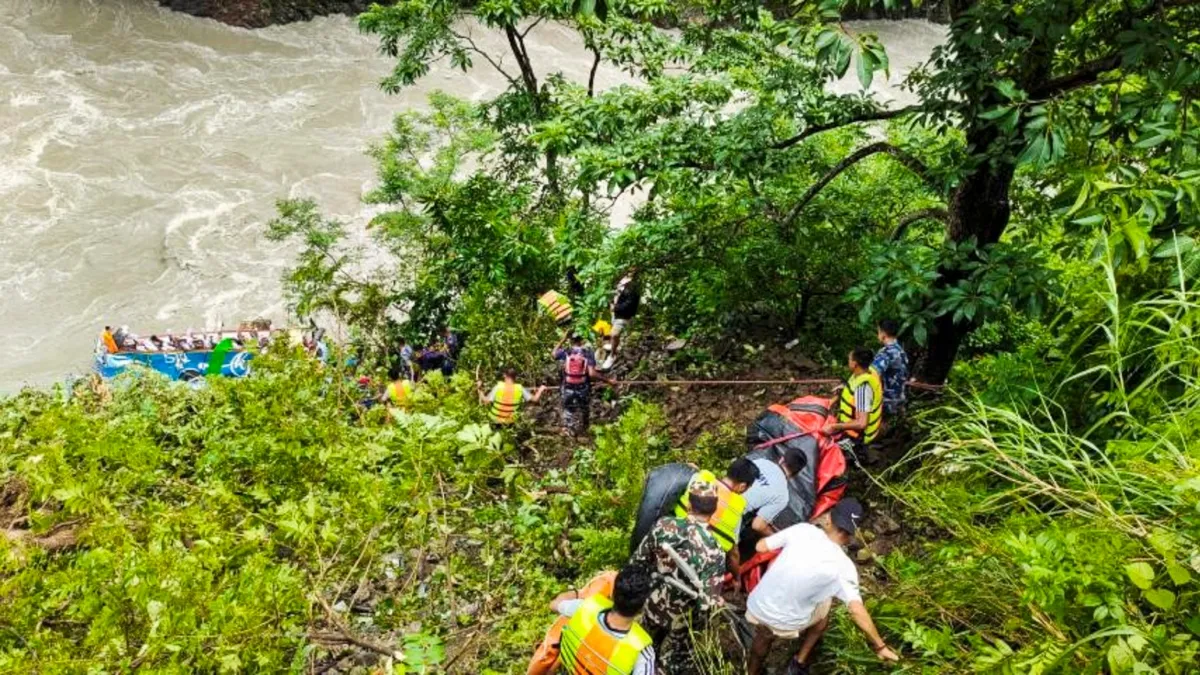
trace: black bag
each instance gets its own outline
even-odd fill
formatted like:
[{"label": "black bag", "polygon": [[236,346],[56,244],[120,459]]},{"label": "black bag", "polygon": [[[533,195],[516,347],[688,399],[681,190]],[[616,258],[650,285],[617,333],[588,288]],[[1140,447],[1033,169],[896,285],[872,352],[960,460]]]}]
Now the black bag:
[{"label": "black bag", "polygon": [[687,464],[679,463],[671,463],[653,469],[646,478],[631,540],[630,551],[634,553],[657,520],[672,513],[696,470]]}]

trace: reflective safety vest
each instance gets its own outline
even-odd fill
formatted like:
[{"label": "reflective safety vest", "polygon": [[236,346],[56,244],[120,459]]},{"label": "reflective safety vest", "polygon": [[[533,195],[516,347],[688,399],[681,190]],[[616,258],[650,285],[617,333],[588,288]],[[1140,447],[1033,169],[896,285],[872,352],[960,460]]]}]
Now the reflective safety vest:
[{"label": "reflective safety vest", "polygon": [[856,400],[855,393],[859,386],[865,383],[870,386],[873,394],[873,407],[867,411],[867,422],[863,433],[848,430],[843,433],[853,439],[861,439],[863,444],[868,444],[873,441],[879,430],[882,417],[883,393],[878,373],[872,368],[868,372],[851,377],[846,386],[842,388],[839,404],[837,418],[839,423],[845,423],[853,421],[856,415]]},{"label": "reflective safety vest", "polygon": [[492,422],[499,424],[512,424],[515,420],[515,416],[523,403],[524,395],[524,388],[519,384],[515,383],[509,384],[501,381],[494,390],[490,411],[490,418]]},{"label": "reflective safety vest", "polygon": [[638,655],[653,643],[650,637],[636,622],[624,637],[617,637],[611,634],[601,625],[602,613],[612,608],[612,601],[608,598],[598,594],[583,600],[563,630],[560,646],[560,662],[566,675],[631,675],[637,663]]},{"label": "reflective safety vest", "polygon": [[554,318],[557,324],[562,325],[569,323],[572,319],[572,307],[567,297],[559,292],[551,290],[546,292],[539,298],[538,303],[550,316]]},{"label": "reflective safety vest", "polygon": [[388,398],[394,405],[401,406],[406,405],[413,393],[414,385],[410,380],[405,379],[397,382],[390,383],[387,387],[387,394]]},{"label": "reflective safety vest", "polygon": [[[709,529],[723,551],[728,551],[738,542],[742,521],[746,508],[746,502],[743,495],[733,492],[710,471],[702,470],[697,474],[701,479],[715,484],[717,488],[718,504],[716,510],[709,520]],[[690,502],[689,493],[685,490],[675,509],[676,516],[681,518],[686,517]]]}]

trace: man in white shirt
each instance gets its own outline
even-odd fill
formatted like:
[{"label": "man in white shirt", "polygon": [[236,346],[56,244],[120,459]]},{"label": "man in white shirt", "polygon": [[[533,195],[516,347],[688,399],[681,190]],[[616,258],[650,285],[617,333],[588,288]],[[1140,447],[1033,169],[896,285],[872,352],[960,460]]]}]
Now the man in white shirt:
[{"label": "man in white shirt", "polygon": [[767,654],[776,638],[804,638],[799,650],[789,662],[785,675],[803,675],[807,673],[806,660],[827,627],[832,600],[836,597],[846,605],[853,621],[867,637],[879,659],[892,662],[900,658],[886,644],[878,632],[861,599],[857,569],[843,549],[852,541],[863,507],[854,499],[843,499],[830,511],[817,518],[816,524],[799,523],[758,542],[757,551],[762,552],[780,549],[780,553],[747,599],[746,619],[757,627],[747,665],[747,675],[761,675]]}]

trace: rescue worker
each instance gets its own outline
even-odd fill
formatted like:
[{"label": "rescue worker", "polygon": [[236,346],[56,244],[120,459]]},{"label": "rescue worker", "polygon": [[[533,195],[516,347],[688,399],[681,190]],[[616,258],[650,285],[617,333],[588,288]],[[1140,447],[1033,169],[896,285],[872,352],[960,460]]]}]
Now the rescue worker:
[{"label": "rescue worker", "polygon": [[565,328],[569,326],[573,319],[573,312],[572,307],[568,298],[560,292],[553,290],[549,290],[539,297],[538,303],[544,311],[551,316],[560,328]]},{"label": "rescue worker", "polygon": [[747,599],[746,618],[756,629],[748,658],[747,675],[761,675],[768,651],[777,638],[792,639],[804,636],[799,650],[790,661],[783,675],[807,675],[809,656],[828,626],[828,614],[834,597],[846,604],[851,619],[867,637],[875,653],[883,661],[894,662],[900,659],[880,636],[861,598],[857,568],[845,551],[856,533],[863,509],[855,499],[845,499],[816,519],[815,524],[799,523],[758,542],[757,552],[782,550]]},{"label": "rescue worker", "polygon": [[842,387],[838,397],[836,422],[829,423],[823,429],[824,433],[832,437],[842,435],[838,445],[853,458],[875,439],[879,431],[882,419],[883,394],[878,374],[872,369],[873,353],[868,349],[860,346],[851,352],[847,363],[851,374],[846,386]]},{"label": "rescue worker", "polygon": [[908,380],[909,364],[907,354],[898,340],[899,324],[893,319],[882,319],[877,326],[877,337],[883,346],[874,356],[872,367],[879,376],[882,385],[884,414],[890,419],[903,414],[906,401],[906,384]]},{"label": "rescue worker", "polygon": [[403,371],[400,365],[396,364],[389,371],[390,382],[379,400],[390,407],[407,408],[411,406],[415,386],[413,382]]},{"label": "rescue worker", "polygon": [[558,596],[550,604],[551,609],[570,619],[562,631],[559,659],[564,675],[655,675],[655,653],[651,638],[636,620],[637,615],[642,611],[652,587],[650,574],[643,568],[628,564],[616,575],[611,599],[599,594],[581,600],[577,591],[569,591]]},{"label": "rescue worker", "polygon": [[564,335],[552,353],[554,359],[561,363],[561,400],[564,428],[571,435],[579,435],[587,430],[590,420],[590,406],[592,383],[597,380],[613,384],[612,380],[597,372],[594,351],[584,341],[581,335],[573,334],[569,336],[571,345],[564,348],[563,344],[569,337]]},{"label": "rescue worker", "polygon": [[772,523],[779,514],[788,506],[790,500],[789,479],[804,469],[806,461],[804,455],[797,449],[785,446],[776,460],[759,457],[749,461],[760,471],[754,483],[743,495],[746,513],[753,516],[750,525],[752,530],[760,536],[769,536],[776,531]]},{"label": "rescue worker", "polygon": [[526,388],[516,382],[516,370],[511,368],[506,368],[503,372],[503,379],[494,386],[488,394],[483,392],[481,383],[477,382],[477,387],[481,403],[490,406],[489,417],[492,424],[496,426],[509,426],[515,423],[521,410],[526,402],[538,402],[547,388],[540,385],[531,396]]},{"label": "rescue worker", "polygon": [[621,336],[636,315],[640,306],[641,292],[637,276],[638,270],[634,266],[618,281],[610,307],[612,315],[612,326],[610,334],[607,355],[600,367],[600,371],[608,371],[613,367],[619,346]]},{"label": "rescue worker", "polygon": [[725,554],[707,525],[720,504],[716,483],[697,473],[689,482],[686,492],[688,510],[684,516],[659,518],[630,560],[630,565],[652,571],[653,587],[643,613],[642,623],[658,648],[660,672],[666,675],[688,675],[699,672],[692,658],[691,631],[702,627],[707,616],[707,610],[717,604],[725,571]]},{"label": "rescue worker", "polygon": [[[757,480],[761,471],[750,459],[738,458],[731,463],[724,477],[718,478],[710,471],[699,471],[692,479],[699,478],[711,483],[716,487],[718,502],[717,509],[708,521],[709,530],[713,535],[721,549],[727,553],[728,569],[736,573],[740,566],[737,544],[742,526],[742,521],[746,511],[746,501],[744,495]],[[689,510],[689,492],[685,491],[675,509],[676,517],[684,517]]]}]

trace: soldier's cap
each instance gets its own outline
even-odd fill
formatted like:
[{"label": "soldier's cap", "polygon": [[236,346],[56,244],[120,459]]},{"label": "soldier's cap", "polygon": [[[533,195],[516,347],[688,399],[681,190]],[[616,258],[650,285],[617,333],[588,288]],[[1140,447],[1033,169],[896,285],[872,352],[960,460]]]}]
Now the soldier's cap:
[{"label": "soldier's cap", "polygon": [[715,483],[707,480],[696,474],[690,481],[687,489],[689,494],[694,496],[705,497],[710,496],[717,497],[717,489]]}]

